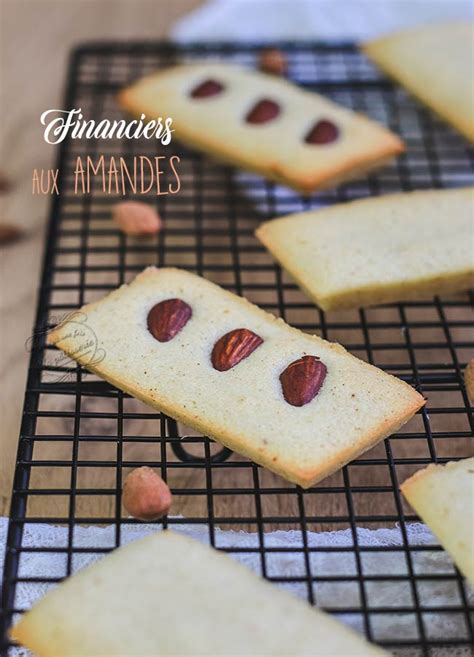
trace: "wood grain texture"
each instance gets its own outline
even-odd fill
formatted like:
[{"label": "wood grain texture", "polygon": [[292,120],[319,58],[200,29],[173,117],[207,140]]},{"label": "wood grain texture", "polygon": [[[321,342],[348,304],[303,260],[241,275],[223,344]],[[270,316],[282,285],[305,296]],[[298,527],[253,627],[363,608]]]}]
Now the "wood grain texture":
[{"label": "wood grain texture", "polygon": [[30,334],[34,316],[44,238],[44,231],[49,209],[49,197],[31,195],[31,180],[33,169],[53,167],[58,148],[44,142],[39,120],[40,114],[48,108],[60,107],[69,52],[77,43],[98,39],[164,39],[177,18],[201,4],[203,0],[74,0],[2,0],[0,4],[1,44],[1,89],[2,101],[0,120],[1,166],[12,180],[13,188],[10,193],[1,196],[0,220],[18,224],[27,232],[26,238],[17,244],[2,248],[0,269],[1,291],[0,295],[2,348],[0,357],[1,397],[0,470],[0,515],[7,513],[17,446],[20,419],[29,356],[25,349],[25,343]]}]

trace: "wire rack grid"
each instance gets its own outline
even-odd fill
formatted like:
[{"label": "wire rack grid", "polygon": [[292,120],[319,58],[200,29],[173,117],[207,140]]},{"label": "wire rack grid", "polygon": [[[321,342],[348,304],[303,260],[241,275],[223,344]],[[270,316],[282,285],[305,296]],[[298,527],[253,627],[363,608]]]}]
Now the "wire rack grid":
[{"label": "wire rack grid", "polygon": [[[473,183],[474,156],[464,140],[384,77],[350,44],[299,44],[279,44],[288,58],[290,75],[295,81],[382,121],[403,137],[409,148],[394,164],[365,178],[307,198],[260,178],[214,162],[175,143],[165,148],[149,141],[66,140],[59,151],[60,191],[52,206],[34,335],[28,343],[31,354],[15,474],[2,592],[5,630],[24,609],[19,606],[20,593],[40,584],[46,589],[77,570],[84,556],[105,553],[121,544],[124,528],[136,524],[121,508],[121,483],[129,470],[144,464],[158,468],[174,493],[176,513],[156,524],[166,527],[201,526],[217,549],[257,556],[260,574],[282,586],[296,584],[307,599],[358,627],[369,638],[402,654],[439,655],[446,646],[468,647],[472,639],[472,598],[463,579],[448,558],[444,572],[431,572],[426,563],[441,552],[439,544],[417,544],[408,526],[417,519],[399,494],[399,483],[422,466],[470,455],[474,425],[461,373],[474,348],[472,299],[467,295],[385,306],[367,310],[322,313],[301,293],[258,243],[252,234],[260,221],[283,214],[361,197],[418,188],[439,188]],[[292,325],[342,343],[354,354],[409,382],[428,398],[428,404],[405,428],[318,485],[305,492],[147,407],[61,357],[45,344],[45,332],[63,316],[125,283],[148,264],[176,266],[194,271],[284,317]],[[255,66],[260,45],[198,44],[177,49],[167,44],[97,44],[77,48],[71,59],[65,108],[81,108],[86,118],[121,118],[116,92],[140,76],[177,61],[214,58]],[[110,222],[110,209],[117,199],[93,185],[91,194],[74,194],[72,171],[77,157],[122,157],[129,162],[134,155],[160,156],[172,153],[180,156],[181,191],[174,196],[147,194],[164,219],[164,231],[145,242],[120,234]],[[65,530],[62,545],[27,545],[24,538],[30,529],[52,522]],[[384,548],[365,543],[358,528],[376,529],[398,526],[400,542]],[[113,526],[109,544],[77,545],[76,532],[81,525]],[[62,555],[58,572],[24,572],[21,561],[32,555]],[[219,529],[247,530],[255,536],[255,547],[231,548],[221,545]],[[319,546],[310,541],[313,532],[346,530],[350,544]],[[291,529],[299,544],[268,546],[268,532]],[[287,554],[300,562],[297,574],[283,575],[274,565],[275,557]],[[351,562],[343,571],[321,569],[317,557],[328,555]],[[397,590],[396,603],[388,596],[385,604],[373,604],[375,589]],[[382,553],[400,561],[398,570],[372,562]],[[436,602],[436,588],[449,584],[450,602]],[[339,593],[347,590],[346,603],[334,605]]]}]

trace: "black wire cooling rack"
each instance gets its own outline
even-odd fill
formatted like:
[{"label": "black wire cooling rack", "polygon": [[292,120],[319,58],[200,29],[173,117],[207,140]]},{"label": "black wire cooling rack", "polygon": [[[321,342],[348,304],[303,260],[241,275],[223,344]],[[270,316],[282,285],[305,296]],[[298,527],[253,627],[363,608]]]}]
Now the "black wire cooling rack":
[{"label": "black wire cooling rack", "polygon": [[[360,180],[308,198],[254,176],[214,162],[173,142],[165,149],[149,141],[104,141],[68,140],[60,146],[60,194],[53,202],[34,335],[28,343],[31,354],[15,475],[3,581],[4,617],[8,628],[35,586],[47,588],[76,570],[83,558],[119,547],[124,531],[139,524],[127,517],[121,505],[121,483],[130,469],[145,464],[158,468],[174,492],[174,515],[156,524],[164,527],[199,526],[217,548],[256,560],[261,575],[282,585],[294,585],[309,601],[352,623],[370,639],[401,654],[442,655],[446,645],[467,648],[472,641],[472,595],[447,556],[441,572],[431,564],[444,555],[438,543],[420,543],[409,525],[417,519],[399,494],[399,483],[429,462],[442,462],[470,455],[474,425],[461,374],[474,348],[472,302],[467,295],[391,305],[369,310],[324,313],[315,308],[277,266],[252,235],[259,222],[278,215],[355,198],[418,188],[437,188],[473,184],[474,158],[464,140],[384,77],[351,44],[279,44],[286,53],[292,79],[379,120],[404,137],[408,150],[393,165]],[[45,330],[64,315],[127,281],[148,264],[185,267],[245,296],[302,329],[344,344],[351,352],[408,381],[428,398],[428,405],[402,430],[316,487],[305,492],[145,406],[60,357],[58,352],[45,346]],[[255,66],[259,45],[200,44],[177,49],[167,44],[90,44],[73,52],[64,107],[80,107],[87,118],[120,118],[116,92],[136,78],[173,62],[198,58],[227,60]],[[91,195],[74,194],[72,171],[77,157],[157,155],[179,154],[182,190],[176,195],[146,197],[160,210],[166,228],[157,236],[145,241],[121,235],[110,221],[110,211],[117,198],[93,188]],[[397,527],[399,539],[389,546],[374,545],[361,528],[378,529]],[[220,530],[245,530],[252,533],[253,547],[225,547]],[[82,525],[108,526],[108,543],[76,541]],[[47,522],[63,528],[61,544],[31,538]],[[344,529],[345,542],[315,543],[315,532],[328,532]],[[41,559],[56,555],[55,567],[41,568]],[[292,570],[281,571],[281,558],[293,560]],[[23,565],[35,555],[33,572]],[[285,537],[279,530],[291,530],[291,545]],[[447,598],[440,597],[440,587],[450,590]],[[373,597],[385,587],[385,600]]]}]

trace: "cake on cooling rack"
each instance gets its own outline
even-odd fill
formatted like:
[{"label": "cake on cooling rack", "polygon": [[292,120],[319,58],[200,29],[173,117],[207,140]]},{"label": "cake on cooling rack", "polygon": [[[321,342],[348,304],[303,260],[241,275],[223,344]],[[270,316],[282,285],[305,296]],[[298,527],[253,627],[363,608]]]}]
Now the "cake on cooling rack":
[{"label": "cake on cooling rack", "polygon": [[373,61],[472,141],[474,140],[474,65],[473,61],[474,23],[467,21],[429,25],[399,32],[365,43],[362,49]]},{"label": "cake on cooling rack", "polygon": [[363,115],[347,109],[320,95],[306,91],[281,78],[227,64],[202,63],[169,68],[143,79],[121,92],[119,99],[121,106],[135,115],[145,113],[147,117],[169,115],[172,119],[176,136],[184,142],[236,165],[259,173],[305,193],[332,186],[360,175],[387,162],[404,150],[402,141],[387,129]]},{"label": "cake on cooling rack", "polygon": [[[406,383],[352,356],[341,346],[301,332],[245,300],[200,277],[182,270],[147,268],[129,285],[123,286],[100,301],[83,307],[80,312],[82,330],[78,330],[76,314],[49,334],[49,341],[112,384],[288,479],[305,487],[311,486],[398,429],[424,404],[424,398]],[[92,335],[95,341],[92,351],[88,347]]]},{"label": "cake on cooling rack", "polygon": [[[173,655],[183,657],[211,656],[258,657],[291,655],[295,657],[348,657],[388,657],[388,653],[373,645],[340,622],[254,574],[228,556],[178,533],[167,531],[159,532],[121,548],[77,574],[46,595],[12,630],[13,637],[42,657],[143,656]],[[183,632],[177,624],[177,609],[185,627]]]},{"label": "cake on cooling rack", "polygon": [[363,307],[467,290],[474,285],[474,261],[472,251],[472,238],[474,231],[474,187],[452,190],[420,191],[370,198],[279,218],[261,225],[255,234],[315,303],[325,310]]},{"label": "cake on cooling rack", "polygon": [[417,472],[402,484],[401,489],[403,494],[417,513],[439,539],[444,548],[450,553],[456,564],[474,587],[474,515],[472,508],[474,497],[474,457],[454,462],[449,462],[445,465],[431,465]]}]

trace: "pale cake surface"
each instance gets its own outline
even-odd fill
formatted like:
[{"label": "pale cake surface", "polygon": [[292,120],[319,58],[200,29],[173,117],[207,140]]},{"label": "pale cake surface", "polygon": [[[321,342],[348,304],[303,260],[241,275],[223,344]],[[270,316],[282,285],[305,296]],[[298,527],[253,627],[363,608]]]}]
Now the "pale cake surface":
[{"label": "pale cake surface", "polygon": [[441,544],[452,557],[457,566],[474,587],[474,457],[454,462],[450,462],[445,465],[430,465],[426,468],[417,472],[402,484],[401,489],[405,497],[416,512],[437,537]]},{"label": "pale cake surface", "polygon": [[373,645],[335,619],[260,578],[227,556],[177,533],[159,532],[121,548],[67,580],[43,598],[14,628],[13,636],[35,651],[37,657],[247,657],[364,657],[389,655],[385,651]]},{"label": "pale cake surface", "polygon": [[430,25],[395,33],[367,43],[363,46],[363,50],[373,61],[468,138],[474,141],[474,23],[466,21]]},{"label": "pale cake surface", "polygon": [[[149,117],[172,116],[175,136],[183,141],[233,164],[252,170],[305,192],[332,185],[384,163],[403,150],[403,144],[399,138],[384,127],[362,115],[345,108],[320,95],[302,89],[282,78],[226,64],[205,63],[179,66],[164,70],[143,79],[121,92],[119,99],[121,106],[137,116],[142,112]],[[338,126],[341,134],[336,141],[325,145],[306,144],[304,139],[315,123],[320,119],[330,120]],[[264,98],[277,102],[281,108],[280,114],[268,123],[257,125],[246,123],[245,117],[253,106]],[[206,98],[194,99],[189,96],[190,91],[209,78],[219,81],[226,87],[220,94]]]},{"label": "pale cake surface", "polygon": [[[93,332],[98,347],[105,355],[101,361],[91,364],[90,354],[83,355],[85,337],[76,334],[74,323],[65,322],[50,334],[49,341],[113,384],[177,419],[290,480],[306,487],[328,475],[398,429],[423,405],[424,399],[411,386],[347,353],[341,346],[301,332],[254,305],[200,277],[181,270],[147,268],[129,286],[123,286],[100,301],[82,309],[88,336]],[[290,406],[283,398],[279,376],[288,365],[304,355],[318,356],[325,364],[328,372],[319,394],[309,403],[301,407]],[[214,344],[223,335],[236,328],[248,328],[265,340],[250,356],[225,373],[212,367],[210,356]],[[148,332],[146,323],[149,310],[160,301],[178,297],[191,306],[194,315],[171,342],[160,343]]]},{"label": "pale cake surface", "polygon": [[359,307],[425,297],[429,295],[455,292],[469,289],[474,283],[473,237],[474,233],[474,187],[460,189],[410,192],[365,199],[284,217],[262,224],[257,231],[257,236],[309,296],[323,309]]}]

